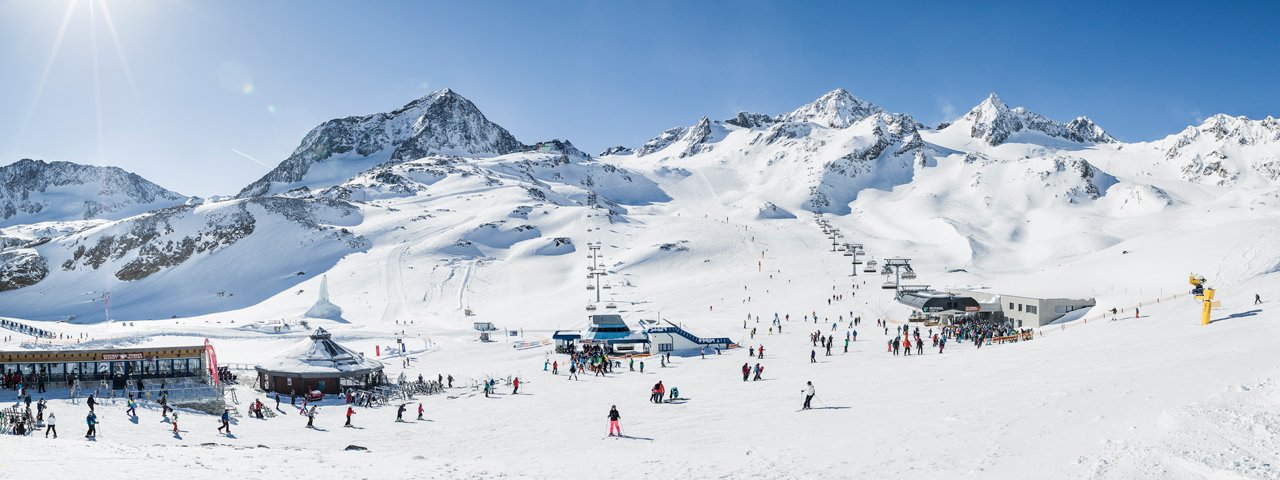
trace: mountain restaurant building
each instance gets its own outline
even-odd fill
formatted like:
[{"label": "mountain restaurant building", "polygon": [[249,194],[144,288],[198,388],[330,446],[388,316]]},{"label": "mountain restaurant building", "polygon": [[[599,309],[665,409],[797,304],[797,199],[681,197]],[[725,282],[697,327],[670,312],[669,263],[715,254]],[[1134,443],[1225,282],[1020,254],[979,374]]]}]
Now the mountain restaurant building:
[{"label": "mountain restaurant building", "polygon": [[210,372],[212,346],[204,345],[139,348],[0,351],[0,371],[9,379],[19,379],[28,385],[67,386],[74,378],[80,382],[111,380],[113,389],[123,389],[126,382],[147,379],[159,379],[209,376]]},{"label": "mountain restaurant building", "polygon": [[317,390],[327,394],[338,394],[345,388],[368,389],[386,382],[382,363],[351,350],[333,341],[330,333],[318,327],[310,336],[274,358],[255,366],[260,387],[265,391],[302,395]]}]

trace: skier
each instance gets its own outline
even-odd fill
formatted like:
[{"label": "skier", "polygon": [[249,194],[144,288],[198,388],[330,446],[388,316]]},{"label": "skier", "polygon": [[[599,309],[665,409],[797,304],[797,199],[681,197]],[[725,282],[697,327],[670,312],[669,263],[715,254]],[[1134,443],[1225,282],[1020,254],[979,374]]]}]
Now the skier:
[{"label": "skier", "polygon": [[609,436],[615,436],[615,430],[617,435],[621,437],[621,431],[619,423],[620,415],[615,405],[614,404],[608,414],[609,424]]},{"label": "skier", "polygon": [[448,389],[449,388],[453,388],[452,386],[454,379],[451,374],[447,378]]},{"label": "skier", "polygon": [[570,366],[568,380],[572,380],[577,379],[577,367],[576,363],[572,362],[571,361]]},{"label": "skier", "polygon": [[176,437],[178,433],[178,413],[175,409],[171,417],[172,430]]},{"label": "skier", "polygon": [[419,403],[417,412],[418,412],[417,420],[422,421],[420,420],[424,420],[424,408],[422,403]]},{"label": "skier", "polygon": [[53,438],[56,439],[57,438],[56,425],[56,419],[55,415],[51,411],[46,422],[46,426],[45,437],[48,438],[49,434],[53,432]]},{"label": "skier", "polygon": [[553,375],[558,375],[558,361],[554,361],[552,365],[552,371]]},{"label": "skier", "polygon": [[1255,294],[1255,305],[1263,303],[1262,302],[1260,298],[1260,294]]},{"label": "skier", "polygon": [[87,399],[86,403],[89,408],[91,413],[94,412],[94,408],[97,402],[96,401],[93,394],[90,394]]},{"label": "skier", "polygon": [[678,388],[674,387],[670,390],[669,402],[674,401],[675,399],[679,398]]},{"label": "skier", "polygon": [[230,419],[230,408],[225,409],[220,418],[221,422],[221,426],[217,429],[221,433],[225,428],[225,432],[227,435],[231,435],[229,423]]},{"label": "skier", "polygon": [[306,417],[307,415],[308,421],[306,427],[309,428],[315,428],[313,424],[314,419],[317,413],[318,407],[313,405],[307,412]]},{"label": "skier", "polygon": [[645,362],[641,361],[639,363],[639,369],[640,373],[644,374],[644,363]]},{"label": "skier", "polygon": [[517,395],[520,384],[520,381],[518,377],[516,377],[513,381],[513,390],[512,395]]},{"label": "skier", "polygon": [[97,419],[96,414],[92,411],[90,411],[86,418],[86,421],[88,428],[85,438],[96,438],[96,429]]},{"label": "skier", "polygon": [[802,389],[802,393],[805,397],[802,409],[811,409],[811,402],[816,393],[815,389],[811,381],[808,381],[806,387]]},{"label": "skier", "polygon": [[136,417],[136,402],[130,393],[127,405],[127,413],[132,417]]},{"label": "skier", "polygon": [[744,363],[742,367],[742,381],[744,382],[748,381],[748,377],[750,372],[750,368],[748,363]]},{"label": "skier", "polygon": [[811,363],[817,363],[816,360],[816,350],[811,350],[811,358],[810,356]]},{"label": "skier", "polygon": [[762,345],[758,348],[757,353],[757,358],[759,359],[763,359],[764,349],[763,345]]},{"label": "skier", "polygon": [[406,404],[401,404],[397,409],[397,413],[396,422],[404,422],[403,418],[403,414],[407,409]]},{"label": "skier", "polygon": [[352,416],[356,413],[352,406],[348,405],[348,408],[346,414],[346,422],[343,427],[353,427],[351,422]]},{"label": "skier", "polygon": [[761,380],[762,370],[763,372],[763,368],[758,362],[755,366],[755,371],[753,379],[753,381],[757,381]]}]

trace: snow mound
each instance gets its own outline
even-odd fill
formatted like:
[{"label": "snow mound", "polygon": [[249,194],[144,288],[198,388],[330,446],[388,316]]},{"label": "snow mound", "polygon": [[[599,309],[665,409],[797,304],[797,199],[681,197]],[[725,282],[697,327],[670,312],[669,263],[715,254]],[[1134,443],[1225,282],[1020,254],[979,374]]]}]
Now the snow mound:
[{"label": "snow mound", "polygon": [[798,218],[794,214],[787,210],[782,208],[771,202],[767,202],[760,207],[756,216],[757,219],[765,220],[770,219],[791,219]]},{"label": "snow mound", "polygon": [[571,238],[565,237],[557,237],[552,239],[548,242],[536,248],[532,253],[536,255],[551,256],[562,255],[572,253],[576,250]]}]

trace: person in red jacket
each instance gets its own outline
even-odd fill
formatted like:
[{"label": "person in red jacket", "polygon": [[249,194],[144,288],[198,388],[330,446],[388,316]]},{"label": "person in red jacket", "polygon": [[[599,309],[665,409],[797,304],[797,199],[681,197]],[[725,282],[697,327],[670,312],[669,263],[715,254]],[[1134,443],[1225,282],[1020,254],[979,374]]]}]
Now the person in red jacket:
[{"label": "person in red jacket", "polygon": [[742,379],[744,382],[748,381],[748,377],[750,372],[750,368],[748,363],[744,363],[742,367]]},{"label": "person in red jacket", "polygon": [[518,377],[516,377],[513,381],[513,390],[512,395],[517,395],[520,384],[520,381]]},{"label": "person in red jacket", "polygon": [[343,427],[353,427],[352,422],[351,424],[352,417],[355,413],[353,407],[349,406],[346,413],[346,422]]},{"label": "person in red jacket", "polygon": [[904,336],[903,340],[903,344],[904,354],[906,355],[910,355],[911,345],[911,343],[909,337]]}]

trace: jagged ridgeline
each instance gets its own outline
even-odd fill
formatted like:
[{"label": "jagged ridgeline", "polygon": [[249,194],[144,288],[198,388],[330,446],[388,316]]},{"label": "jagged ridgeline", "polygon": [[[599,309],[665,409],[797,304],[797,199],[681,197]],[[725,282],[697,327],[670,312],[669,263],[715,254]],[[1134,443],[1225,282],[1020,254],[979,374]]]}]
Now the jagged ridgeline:
[{"label": "jagged ridgeline", "polygon": [[[609,147],[593,157],[562,138],[526,144],[485,116],[473,102],[446,88],[387,112],[329,120],[309,131],[290,156],[230,200],[214,201],[185,197],[118,168],[24,159],[0,169],[0,305],[7,314],[28,318],[102,320],[96,296],[111,290],[113,308],[124,318],[162,318],[243,308],[294,292],[300,284],[343,265],[359,276],[370,252],[404,248],[423,261],[502,260],[493,267],[571,257],[595,219],[661,232],[655,254],[645,261],[674,262],[700,246],[681,231],[665,232],[667,222],[715,204],[715,211],[743,222],[803,222],[806,212],[855,215],[889,227],[866,233],[909,244],[923,236],[954,235],[966,239],[946,253],[948,264],[982,268],[993,250],[1027,236],[1027,218],[1143,218],[1210,202],[1232,191],[1273,190],[1280,181],[1280,127],[1274,117],[1259,120],[1219,115],[1161,140],[1132,143],[1121,142],[1084,115],[1060,122],[1022,107],[1010,107],[993,94],[958,118],[933,127],[837,89],[789,112],[777,114],[742,112],[720,121],[707,117],[664,131],[642,145]],[[1118,223],[1111,232],[1078,231],[1062,248],[1099,249],[1123,240],[1130,228]],[[1274,206],[1274,194],[1244,200],[1251,208]],[[176,296],[182,301],[157,303],[153,298]],[[1027,255],[1027,267],[1041,257]]]}]

